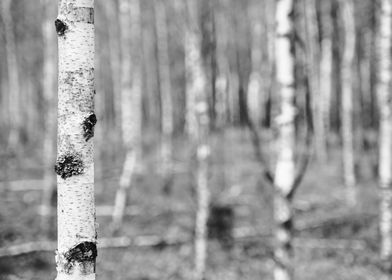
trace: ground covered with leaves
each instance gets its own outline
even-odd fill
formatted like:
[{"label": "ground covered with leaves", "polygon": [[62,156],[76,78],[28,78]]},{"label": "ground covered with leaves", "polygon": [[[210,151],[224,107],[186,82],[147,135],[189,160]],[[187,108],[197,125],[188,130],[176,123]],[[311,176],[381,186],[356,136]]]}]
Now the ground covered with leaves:
[{"label": "ground covered with leaves", "polygon": [[[358,203],[354,208],[347,205],[341,177],[341,154],[336,144],[331,152],[327,163],[321,164],[312,159],[307,173],[294,201],[296,214],[295,249],[295,279],[352,280],[392,279],[382,268],[377,256],[378,248],[377,186],[371,154],[362,153],[358,161]],[[154,137],[144,143],[144,162],[140,165],[132,187],[129,193],[128,214],[120,231],[114,236],[155,236],[188,241],[168,246],[108,248],[99,250],[97,262],[97,279],[126,280],[191,279],[193,263],[193,227],[196,208],[196,194],[194,180],[195,162],[193,149],[186,139],[179,137],[175,139],[175,170],[173,179],[165,184],[159,169],[159,149]],[[273,189],[263,183],[260,166],[256,159],[247,130],[233,129],[224,133],[215,133],[211,141],[212,152],[209,183],[211,188],[213,205],[224,206],[233,212],[233,239],[211,239],[209,243],[207,279],[217,280],[246,279],[272,279],[273,260],[272,255],[273,239],[271,235],[273,229],[271,205]],[[35,154],[26,154],[22,160],[10,159],[1,167],[7,176],[1,183],[0,204],[0,248],[32,241],[55,240],[56,230],[54,225],[51,234],[43,233],[40,229],[40,208],[42,180],[42,169]],[[110,214],[123,160],[121,151],[103,151],[96,167],[96,194],[98,230],[99,237],[112,237]],[[18,256],[0,258],[0,280],[33,279],[54,279],[56,274],[53,251],[31,253]],[[273,154],[274,148],[267,137],[262,141],[265,148]],[[269,156],[271,167],[275,161]]]}]

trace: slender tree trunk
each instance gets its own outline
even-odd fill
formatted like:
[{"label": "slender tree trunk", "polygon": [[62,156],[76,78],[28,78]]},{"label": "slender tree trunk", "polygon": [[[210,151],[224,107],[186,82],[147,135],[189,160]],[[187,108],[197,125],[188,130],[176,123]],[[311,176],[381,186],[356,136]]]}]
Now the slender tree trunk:
[{"label": "slender tree trunk", "polygon": [[326,160],[327,152],[328,137],[330,126],[330,120],[329,116],[330,112],[331,97],[332,87],[332,33],[333,25],[332,27],[331,9],[332,7],[331,0],[326,0],[321,2],[322,13],[321,16],[322,32],[321,43],[320,66],[320,78],[321,76],[319,87],[320,85],[320,91],[319,106],[320,114],[319,118],[321,131],[320,148],[323,148],[325,152],[325,158]]},{"label": "slender tree trunk", "polygon": [[8,104],[9,114],[9,125],[10,130],[8,140],[8,145],[14,150],[18,145],[20,138],[20,134],[22,127],[22,120],[20,106],[20,95],[19,72],[16,53],[16,44],[14,32],[14,24],[12,16],[11,6],[12,0],[2,0],[1,5],[1,14],[4,25],[5,33],[5,40],[6,60],[7,64],[9,105]]},{"label": "slender tree trunk", "polygon": [[355,166],[354,157],[353,123],[353,64],[355,48],[355,35],[354,12],[354,8],[352,0],[341,0],[342,16],[345,29],[345,34],[344,51],[342,61],[342,126],[343,148],[343,160],[344,184],[346,188],[347,202],[352,206],[356,204],[356,182],[354,164]]},{"label": "slender tree trunk", "polygon": [[308,59],[310,86],[313,95],[317,97],[313,99],[314,103],[313,108],[315,119],[315,148],[317,159],[321,162],[325,162],[327,156],[326,143],[326,135],[323,111],[323,104],[325,103],[323,94],[324,78],[323,74],[320,72],[323,66],[320,62],[321,55],[319,49],[319,34],[317,14],[317,4],[315,0],[308,0],[305,4],[306,24],[308,48],[309,52]]},{"label": "slender tree trunk", "polygon": [[317,100],[317,124],[316,126],[318,130],[319,139],[316,139],[316,150],[321,161],[325,161],[327,158],[327,150],[329,127],[329,117],[331,100],[332,78],[332,30],[331,7],[331,0],[321,1],[321,7],[322,11],[321,16],[322,31],[320,61],[320,74],[319,91],[319,97]]},{"label": "slender tree trunk", "polygon": [[261,16],[262,12],[261,6],[259,2],[256,2],[257,6],[249,5],[250,10],[248,13],[251,21],[252,31],[251,29],[252,34],[251,41],[252,39],[251,48],[251,66],[252,70],[249,78],[247,100],[248,115],[251,121],[257,126],[260,124],[262,113],[261,106],[263,102],[262,79],[262,58],[263,40],[262,36],[263,32],[263,28]]},{"label": "slender tree trunk", "polygon": [[121,113],[122,119],[122,132],[123,142],[126,149],[126,156],[121,175],[119,184],[119,188],[116,194],[113,216],[113,229],[118,230],[121,225],[123,218],[127,200],[127,194],[131,185],[133,175],[134,175],[137,161],[141,159],[141,64],[138,44],[141,40],[140,17],[140,11],[139,0],[121,0],[120,4],[121,46],[122,59],[121,72],[121,101],[122,109]]},{"label": "slender tree trunk", "polygon": [[173,151],[172,146],[173,122],[173,113],[171,79],[171,74],[168,43],[168,33],[167,26],[166,9],[164,4],[161,0],[157,0],[154,5],[155,9],[155,19],[157,39],[158,66],[160,91],[161,97],[161,125],[162,129],[161,150],[161,155],[162,173],[164,180],[164,186],[169,187],[172,175],[172,155]]},{"label": "slender tree trunk", "polygon": [[55,134],[56,126],[55,117],[56,119],[55,102],[56,72],[57,72],[55,59],[56,53],[56,38],[55,33],[53,30],[53,19],[55,16],[55,2],[48,0],[43,0],[42,4],[44,12],[44,19],[42,29],[44,45],[43,81],[43,94],[45,101],[45,126],[43,152],[44,160],[44,188],[42,200],[41,227],[44,232],[48,232],[51,227],[51,216],[53,204],[52,203],[52,199],[54,195],[56,184],[56,179],[51,167],[54,165],[55,159]]},{"label": "slender tree trunk", "polygon": [[[220,9],[216,9],[214,20],[215,20],[216,32],[216,37],[215,35],[216,43],[217,69],[217,76],[215,82],[215,90],[216,94],[215,107],[216,116],[215,123],[216,127],[223,127],[227,120],[228,115],[227,111],[229,81],[228,79],[229,75],[229,63],[227,57],[227,53],[228,39],[226,34],[227,32],[228,24],[226,20],[224,12]],[[219,1],[219,3],[222,7],[224,5],[223,1]]]},{"label": "slender tree trunk", "polygon": [[88,280],[95,279],[95,271],[97,251],[97,237],[95,215],[94,186],[94,168],[93,145],[94,126],[97,120],[94,111],[94,97],[95,93],[94,84],[94,0],[60,0],[58,17],[55,22],[58,37],[59,53],[58,122],[58,134],[57,157],[55,168],[57,174],[58,194],[58,249],[56,253],[57,273],[57,280],[84,279]]},{"label": "slender tree trunk", "polygon": [[112,82],[113,102],[114,111],[113,114],[113,123],[115,126],[115,131],[116,133],[121,131],[121,92],[120,85],[121,81],[120,66],[120,45],[118,40],[119,34],[119,27],[118,20],[112,20],[118,18],[118,7],[115,1],[102,1],[103,6],[108,23],[107,25],[108,41],[108,50],[110,59],[110,73]]},{"label": "slender tree trunk", "polygon": [[186,28],[185,37],[185,59],[187,91],[187,96],[192,98],[194,107],[189,108],[195,123],[195,130],[192,134],[197,144],[197,189],[197,207],[195,231],[195,269],[194,280],[204,280],[205,278],[207,251],[207,221],[209,213],[209,203],[208,174],[208,160],[210,152],[209,137],[209,117],[208,102],[206,90],[206,78],[203,66],[201,51],[201,37],[198,18],[198,0],[187,0],[187,13],[189,21]]},{"label": "slender tree trunk", "polygon": [[390,92],[391,72],[391,64],[392,14],[392,0],[381,0],[381,8],[379,32],[379,82],[377,90],[380,111],[379,154],[379,174],[380,196],[380,231],[381,239],[380,252],[382,260],[387,261],[391,269],[392,245],[392,157],[392,113],[390,101],[392,97]]},{"label": "slender tree trunk", "polygon": [[293,220],[292,203],[289,195],[291,192],[294,184],[295,170],[294,158],[295,140],[295,119],[296,109],[294,105],[295,92],[294,83],[295,85],[294,64],[295,62],[293,50],[293,37],[294,25],[292,17],[295,0],[278,0],[276,8],[276,39],[275,43],[276,57],[276,72],[281,101],[281,114],[277,119],[280,136],[279,151],[276,168],[275,178],[274,217],[276,225],[275,231],[276,245],[274,252],[275,258],[274,280],[288,280],[293,279],[293,267],[292,232]]}]

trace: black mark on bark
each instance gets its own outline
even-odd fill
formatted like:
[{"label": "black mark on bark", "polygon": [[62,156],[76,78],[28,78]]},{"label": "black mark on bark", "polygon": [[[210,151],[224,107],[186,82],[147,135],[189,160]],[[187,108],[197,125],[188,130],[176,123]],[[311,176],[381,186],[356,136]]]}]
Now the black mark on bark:
[{"label": "black mark on bark", "polygon": [[82,264],[82,273],[88,274],[91,267],[95,267],[95,262],[97,255],[97,248],[96,243],[92,242],[82,242],[74,247],[64,254],[65,263],[64,264],[64,271],[69,274],[72,271],[75,264]]},{"label": "black mark on bark", "polygon": [[56,19],[55,21],[55,25],[56,31],[59,36],[63,36],[65,32],[68,28],[66,24],[62,21],[60,19]]},{"label": "black mark on bark", "polygon": [[57,175],[58,174],[61,178],[65,179],[74,175],[78,175],[83,173],[84,171],[84,167],[82,159],[81,161],[81,156],[78,154],[66,154],[59,157],[54,168]]},{"label": "black mark on bark", "polygon": [[83,130],[84,132],[83,137],[84,137],[86,142],[94,136],[94,127],[97,122],[97,119],[95,114],[92,114],[86,118],[83,122]]}]

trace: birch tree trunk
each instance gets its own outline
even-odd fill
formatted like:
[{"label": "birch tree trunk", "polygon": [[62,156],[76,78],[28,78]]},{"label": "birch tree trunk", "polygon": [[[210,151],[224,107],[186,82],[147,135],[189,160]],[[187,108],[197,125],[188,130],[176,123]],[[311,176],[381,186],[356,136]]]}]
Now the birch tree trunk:
[{"label": "birch tree trunk", "polygon": [[139,50],[137,46],[141,39],[140,22],[140,11],[139,0],[120,0],[120,24],[122,65],[121,66],[121,102],[122,108],[121,112],[122,124],[122,135],[123,141],[126,151],[126,156],[119,183],[119,188],[116,194],[113,216],[113,229],[118,230],[122,222],[125,210],[127,199],[127,194],[131,185],[137,161],[141,156],[141,65]]},{"label": "birch tree trunk", "polygon": [[188,113],[192,115],[192,119],[194,119],[195,130],[192,134],[197,144],[197,183],[197,208],[195,230],[195,267],[194,280],[204,280],[205,278],[207,251],[207,223],[209,212],[209,203],[208,174],[208,160],[210,152],[209,139],[209,116],[207,95],[206,88],[206,80],[201,53],[201,36],[198,24],[198,0],[186,0],[188,20],[185,35],[185,65],[186,69],[187,97],[192,98],[193,106]]},{"label": "birch tree trunk", "polygon": [[321,43],[320,66],[320,77],[322,77],[319,81],[320,90],[319,101],[318,99],[320,114],[319,118],[320,134],[319,144],[324,153],[326,153],[321,156],[325,156],[324,159],[327,159],[327,151],[329,127],[330,120],[329,117],[331,100],[332,82],[332,31],[333,27],[332,24],[331,11],[332,5],[331,0],[321,1],[322,11],[321,18],[322,30]]},{"label": "birch tree trunk", "polygon": [[59,0],[59,13],[55,23],[58,36],[59,59],[58,98],[58,134],[57,157],[55,168],[57,174],[58,194],[58,248],[56,252],[57,274],[57,280],[87,280],[95,279],[95,270],[97,251],[97,237],[95,217],[93,144],[94,126],[97,120],[94,111],[94,97],[95,93],[94,84],[94,0]]},{"label": "birch tree trunk", "polygon": [[217,75],[215,83],[215,90],[216,94],[215,107],[216,116],[215,123],[218,128],[222,127],[227,120],[228,116],[227,109],[228,111],[228,95],[229,81],[228,77],[230,76],[229,69],[229,63],[227,57],[228,38],[226,33],[228,26],[227,20],[223,11],[224,7],[224,1],[220,0],[219,3],[221,7],[220,9],[216,9],[214,18],[215,22],[216,30],[216,45],[217,67]]},{"label": "birch tree trunk", "polygon": [[392,160],[392,120],[390,84],[391,80],[391,64],[392,14],[392,0],[381,0],[381,8],[379,32],[379,82],[377,90],[380,110],[379,155],[379,174],[380,196],[380,231],[381,239],[380,252],[382,260],[387,261],[391,266],[392,248]]},{"label": "birch tree trunk", "polygon": [[48,232],[51,227],[52,199],[55,191],[56,183],[56,179],[51,167],[52,167],[55,161],[55,132],[56,128],[55,117],[56,119],[55,102],[56,72],[57,72],[55,59],[56,51],[56,38],[53,29],[53,22],[52,20],[55,16],[55,2],[48,0],[43,0],[42,5],[44,12],[44,19],[42,29],[44,44],[43,81],[43,94],[45,101],[45,126],[43,150],[44,162],[44,188],[42,200],[41,217],[41,227],[44,232]]},{"label": "birch tree trunk", "polygon": [[344,184],[346,188],[347,202],[353,207],[356,203],[356,182],[354,164],[354,153],[353,130],[353,79],[352,75],[353,69],[353,64],[355,48],[355,34],[354,13],[353,0],[341,0],[342,15],[345,31],[344,51],[342,61],[342,126],[343,148],[343,170]]},{"label": "birch tree trunk", "polygon": [[165,6],[163,0],[156,0],[154,5],[155,11],[155,19],[157,38],[158,69],[159,77],[159,82],[161,98],[161,125],[162,129],[161,150],[161,158],[162,174],[164,178],[164,186],[170,183],[172,175],[172,155],[173,151],[172,146],[173,122],[172,88],[171,87],[171,75],[168,42],[167,20]]},{"label": "birch tree trunk", "polygon": [[14,24],[12,16],[11,4],[12,0],[4,0],[0,2],[1,14],[3,20],[5,32],[5,45],[8,80],[8,97],[9,105],[8,103],[9,115],[9,126],[10,130],[8,140],[8,144],[11,149],[15,150],[19,141],[22,123],[22,120],[20,106],[20,95],[19,72],[16,53],[17,52],[14,30]]},{"label": "birch tree trunk", "polygon": [[247,105],[248,111],[248,115],[257,128],[260,123],[262,114],[261,106],[263,102],[262,91],[262,52],[263,44],[262,39],[263,27],[261,19],[262,11],[259,2],[257,6],[249,5],[249,16],[251,21],[252,31],[251,29],[252,34],[251,41],[252,39],[251,48],[251,66],[252,70],[249,78],[248,89]]},{"label": "birch tree trunk", "polygon": [[274,200],[274,217],[276,225],[275,232],[276,246],[274,252],[275,259],[274,280],[288,280],[293,279],[293,263],[292,238],[293,216],[291,199],[289,195],[293,187],[295,176],[294,152],[295,144],[295,126],[294,122],[296,111],[294,106],[295,88],[294,62],[293,43],[293,36],[294,26],[292,15],[294,8],[294,0],[278,0],[276,8],[276,36],[275,47],[276,75],[279,90],[281,106],[281,113],[277,120],[279,128],[279,151],[277,161],[274,184],[276,189]]}]

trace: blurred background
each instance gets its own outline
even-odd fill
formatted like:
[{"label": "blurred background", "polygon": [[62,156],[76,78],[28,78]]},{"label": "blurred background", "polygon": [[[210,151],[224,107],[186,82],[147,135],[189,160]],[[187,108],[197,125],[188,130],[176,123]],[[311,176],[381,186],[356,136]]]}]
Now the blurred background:
[{"label": "blurred background", "polygon": [[[197,207],[197,171],[196,145],[187,122],[190,100],[188,94],[185,37],[190,21],[197,25],[209,118],[208,141],[211,150],[208,162],[208,187],[210,191],[206,279],[273,279],[273,190],[262,170],[274,171],[277,160],[279,129],[276,119],[280,112],[280,100],[275,75],[275,0],[199,0],[191,17],[180,0],[130,1],[133,8],[124,18],[123,0],[97,1],[95,5],[96,81],[95,111],[98,121],[95,130],[95,177],[98,235],[102,240],[97,262],[97,274],[100,279],[191,279],[194,262],[193,240]],[[302,181],[291,203],[294,217],[293,242],[295,279],[365,279],[392,279],[379,259],[380,241],[378,226],[378,149],[379,105],[376,97],[378,65],[377,50],[378,25],[381,12],[380,1],[355,0],[344,10],[345,0],[296,0],[294,7],[294,28],[296,132],[296,159]],[[56,275],[54,253],[56,246],[56,205],[55,180],[57,92],[57,35],[53,24],[57,14],[57,1],[0,0],[0,279],[54,279]],[[138,142],[140,152],[127,193],[126,206],[121,221],[113,226],[113,213],[127,152],[125,133],[127,118],[133,126],[140,127],[132,135]],[[137,109],[122,100],[122,81],[128,73],[123,63],[130,57],[132,71],[140,71],[140,101]],[[344,167],[343,141],[351,142],[352,174]],[[342,72],[348,67],[351,78],[348,82]],[[347,61],[345,54],[352,51],[352,59]]]}]

